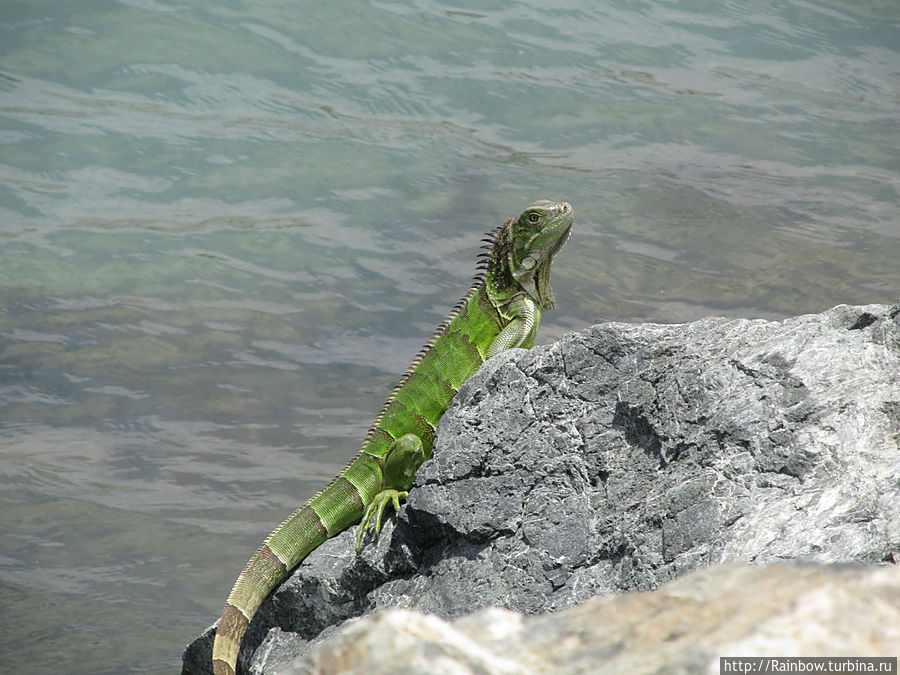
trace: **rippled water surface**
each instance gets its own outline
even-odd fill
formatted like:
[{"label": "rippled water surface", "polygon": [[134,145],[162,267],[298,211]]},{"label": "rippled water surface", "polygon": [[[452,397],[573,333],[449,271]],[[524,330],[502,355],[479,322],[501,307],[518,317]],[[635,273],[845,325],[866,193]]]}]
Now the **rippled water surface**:
[{"label": "rippled water surface", "polygon": [[4,0],[0,14],[0,671],[29,673],[176,672],[183,646],[213,621],[246,557],[277,522],[331,477],[356,450],[382,400],[425,338],[469,285],[480,236],[539,197],[570,200],[576,210],[576,227],[553,272],[559,310],[546,316],[539,343],[602,320],[681,322],[709,315],[777,318],[843,304],[900,300],[900,5],[890,0],[746,1],[357,2],[114,0]]}]

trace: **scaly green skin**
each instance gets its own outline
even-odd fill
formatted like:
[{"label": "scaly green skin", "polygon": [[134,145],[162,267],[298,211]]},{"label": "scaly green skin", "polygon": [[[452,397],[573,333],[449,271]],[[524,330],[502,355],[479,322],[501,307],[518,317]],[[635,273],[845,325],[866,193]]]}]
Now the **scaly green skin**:
[{"label": "scaly green skin", "polygon": [[383,510],[389,503],[399,510],[399,500],[406,497],[419,467],[429,458],[438,421],[463,383],[489,358],[509,348],[532,347],[543,311],[556,307],[549,284],[551,260],[567,239],[573,222],[573,209],[565,202],[538,201],[516,218],[511,219],[493,233],[473,285],[415,359],[388,398],[357,455],[330,484],[279,525],[252,556],[235,583],[219,621],[213,649],[213,667],[215,675],[235,675],[239,647],[252,617],[268,594],[303,559],[326,540],[360,521],[357,550],[374,516],[376,535],[380,530]]}]

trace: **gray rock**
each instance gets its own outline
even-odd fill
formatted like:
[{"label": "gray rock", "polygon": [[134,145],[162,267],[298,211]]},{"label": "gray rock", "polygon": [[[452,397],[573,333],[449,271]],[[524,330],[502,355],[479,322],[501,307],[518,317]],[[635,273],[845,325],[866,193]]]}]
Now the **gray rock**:
[{"label": "gray rock", "polygon": [[[490,361],[462,388],[440,425],[432,460],[421,467],[407,505],[360,557],[354,554],[353,532],[346,532],[317,549],[262,606],[246,641],[252,672],[283,673],[312,640],[322,640],[343,620],[387,607],[411,607],[449,620],[490,605],[530,614],[565,608],[596,595],[655,588],[696,568],[730,561],[764,563],[786,560],[830,562],[895,563],[900,551],[900,305],[838,308],[782,321],[711,319],[680,325],[601,324],[544,347],[506,353]],[[210,630],[185,652],[185,673],[209,673]]]}]

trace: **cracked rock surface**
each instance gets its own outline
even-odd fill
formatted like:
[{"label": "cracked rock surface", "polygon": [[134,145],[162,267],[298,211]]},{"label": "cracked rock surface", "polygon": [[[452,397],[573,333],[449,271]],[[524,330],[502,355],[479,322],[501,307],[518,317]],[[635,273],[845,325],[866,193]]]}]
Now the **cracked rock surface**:
[{"label": "cracked rock surface", "polygon": [[[387,607],[410,607],[451,620],[489,605],[531,614],[562,609],[597,595],[653,589],[694,569],[724,562],[767,563],[786,560],[886,564],[900,557],[900,305],[839,308],[777,322],[713,318],[680,325],[601,324],[545,347],[507,352],[490,361],[462,387],[440,424],[432,459],[421,468],[407,504],[376,540],[356,556],[353,529],[318,548],[266,601],[249,631],[241,663],[258,673],[278,673],[344,620]],[[185,651],[185,673],[209,673],[212,627]]]}]

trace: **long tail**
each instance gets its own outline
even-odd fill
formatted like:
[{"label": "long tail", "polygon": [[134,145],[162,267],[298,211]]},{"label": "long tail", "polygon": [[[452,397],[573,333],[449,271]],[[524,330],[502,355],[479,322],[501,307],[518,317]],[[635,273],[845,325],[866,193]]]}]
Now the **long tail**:
[{"label": "long tail", "polygon": [[372,485],[381,482],[380,468],[374,458],[361,454],[328,486],[282,522],[268,537],[248,562],[232,588],[218,624],[212,654],[214,675],[235,675],[239,649],[250,622],[265,598],[308,554],[328,539],[359,521],[364,511],[364,500],[371,499]]}]

